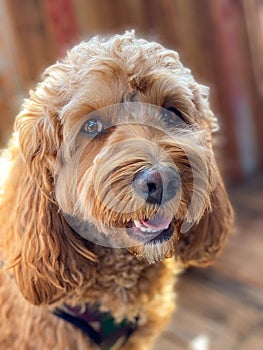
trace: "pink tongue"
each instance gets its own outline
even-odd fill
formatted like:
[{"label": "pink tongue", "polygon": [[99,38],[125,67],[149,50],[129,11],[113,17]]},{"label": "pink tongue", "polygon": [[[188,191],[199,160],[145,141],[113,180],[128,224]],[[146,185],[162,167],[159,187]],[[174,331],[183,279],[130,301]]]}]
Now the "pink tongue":
[{"label": "pink tongue", "polygon": [[150,219],[146,221],[145,220],[141,220],[141,222],[145,227],[155,229],[164,229],[171,223],[172,219],[172,217],[164,217],[161,215],[157,213]]}]

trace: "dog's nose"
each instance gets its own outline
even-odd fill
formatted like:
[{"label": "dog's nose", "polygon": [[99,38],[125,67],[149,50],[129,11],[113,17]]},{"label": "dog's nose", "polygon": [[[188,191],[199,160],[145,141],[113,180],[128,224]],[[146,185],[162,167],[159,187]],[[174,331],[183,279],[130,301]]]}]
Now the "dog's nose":
[{"label": "dog's nose", "polygon": [[133,186],[136,192],[142,197],[149,203],[155,204],[159,204],[164,203],[169,200],[173,198],[176,194],[180,186],[180,181],[179,176],[176,170],[170,167],[165,167],[158,169],[154,168],[141,171],[136,175],[133,181]]}]

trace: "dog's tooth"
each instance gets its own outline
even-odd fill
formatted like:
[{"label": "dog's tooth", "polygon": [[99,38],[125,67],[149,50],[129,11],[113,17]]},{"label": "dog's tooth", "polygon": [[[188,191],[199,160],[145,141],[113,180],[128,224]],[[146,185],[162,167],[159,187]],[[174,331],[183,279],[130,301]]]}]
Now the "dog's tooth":
[{"label": "dog's tooth", "polygon": [[134,220],[134,223],[137,228],[141,228],[142,225],[141,224],[138,220]]},{"label": "dog's tooth", "polygon": [[142,226],[138,228],[140,229],[140,231],[147,233],[155,233],[159,232],[159,230],[155,230],[150,228],[147,228]]}]

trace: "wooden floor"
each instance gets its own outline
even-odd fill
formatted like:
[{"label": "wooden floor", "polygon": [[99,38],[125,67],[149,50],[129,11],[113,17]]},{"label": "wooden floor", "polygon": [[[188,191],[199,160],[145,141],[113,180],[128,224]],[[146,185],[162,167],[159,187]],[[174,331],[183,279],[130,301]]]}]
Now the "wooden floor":
[{"label": "wooden floor", "polygon": [[191,269],[182,275],[177,285],[178,297],[178,307],[169,326],[153,350],[263,350],[263,174],[254,178],[251,182],[234,189],[230,194],[236,215],[236,232],[231,236],[223,253],[214,266],[206,269]]}]

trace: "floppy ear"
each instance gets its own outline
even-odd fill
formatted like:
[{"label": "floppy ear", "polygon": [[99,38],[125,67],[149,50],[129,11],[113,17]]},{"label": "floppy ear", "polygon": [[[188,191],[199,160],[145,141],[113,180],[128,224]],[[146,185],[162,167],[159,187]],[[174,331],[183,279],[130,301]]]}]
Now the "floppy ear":
[{"label": "floppy ear", "polygon": [[222,250],[227,234],[231,231],[233,222],[233,211],[224,187],[222,180],[219,175],[219,181],[210,195],[211,207],[207,209],[200,221],[187,232],[181,234],[177,249],[177,254],[180,260],[186,265],[192,265],[205,266],[211,263],[220,252]]},{"label": "floppy ear", "polygon": [[53,121],[47,116],[43,116],[35,112],[32,104],[29,110],[20,113],[17,124],[17,129],[19,134],[20,150],[16,150],[15,160],[6,187],[5,201],[1,205],[1,214],[5,216],[5,225],[3,235],[5,235],[5,249],[9,263],[14,269],[15,279],[20,290],[26,299],[33,304],[50,304],[79,287],[89,276],[90,260],[95,261],[95,256],[85,248],[85,244],[76,236],[60,213],[54,194],[54,169],[59,137],[57,121]]},{"label": "floppy ear", "polygon": [[[76,289],[78,282],[74,277],[74,273],[78,273],[74,264],[76,258],[70,242],[72,233],[67,224],[57,212],[57,208],[44,197],[42,193],[35,187],[30,179],[23,189],[25,193],[19,196],[19,203],[17,203],[16,214],[17,218],[14,224],[14,231],[16,238],[16,243],[19,243],[19,249],[18,254],[15,258],[14,274],[18,286],[21,292],[30,303],[37,304],[49,304],[56,301],[75,287]],[[70,271],[73,267],[73,272]]]}]

